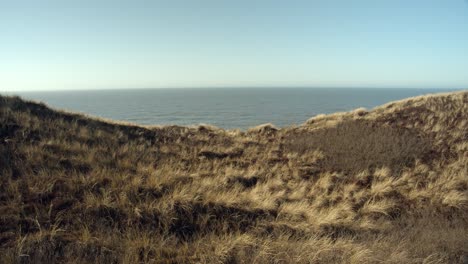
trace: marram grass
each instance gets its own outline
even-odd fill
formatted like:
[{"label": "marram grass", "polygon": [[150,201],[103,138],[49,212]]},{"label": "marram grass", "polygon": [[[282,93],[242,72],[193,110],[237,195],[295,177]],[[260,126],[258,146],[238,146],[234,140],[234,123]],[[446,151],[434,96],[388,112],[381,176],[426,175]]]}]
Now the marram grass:
[{"label": "marram grass", "polygon": [[246,131],[224,130],[206,125],[195,127],[145,127],[102,120],[81,115],[53,110],[42,104],[25,101],[17,97],[0,97],[0,263],[467,263],[468,256],[468,92],[459,92],[413,98],[388,104],[369,111],[361,109],[352,112],[316,116],[301,126],[279,129],[269,124]]}]

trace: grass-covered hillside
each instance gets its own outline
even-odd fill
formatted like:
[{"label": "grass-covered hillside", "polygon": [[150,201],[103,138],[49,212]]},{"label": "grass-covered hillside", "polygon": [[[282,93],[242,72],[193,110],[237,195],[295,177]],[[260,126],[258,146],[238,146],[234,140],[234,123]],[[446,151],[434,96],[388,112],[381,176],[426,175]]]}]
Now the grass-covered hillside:
[{"label": "grass-covered hillside", "polygon": [[361,109],[351,112],[313,117],[302,126],[280,129],[265,125],[246,131],[228,131],[208,126],[190,127],[145,127],[113,123],[80,115],[53,110],[42,104],[25,101],[17,97],[0,97],[0,263],[468,263],[468,91],[412,98],[388,104],[369,111]]}]

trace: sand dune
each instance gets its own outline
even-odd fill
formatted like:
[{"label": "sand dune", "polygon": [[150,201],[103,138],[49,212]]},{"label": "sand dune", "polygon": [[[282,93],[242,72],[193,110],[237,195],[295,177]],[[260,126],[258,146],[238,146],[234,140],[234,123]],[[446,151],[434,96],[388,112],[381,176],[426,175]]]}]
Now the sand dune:
[{"label": "sand dune", "polygon": [[221,129],[207,125],[196,127],[148,127],[119,123],[53,110],[43,104],[25,101],[17,97],[0,97],[0,263],[36,262],[161,263],[467,263],[468,252],[468,91],[417,97],[387,104],[369,111],[361,108],[351,112],[313,117],[301,126],[279,129],[269,124],[243,131]]}]

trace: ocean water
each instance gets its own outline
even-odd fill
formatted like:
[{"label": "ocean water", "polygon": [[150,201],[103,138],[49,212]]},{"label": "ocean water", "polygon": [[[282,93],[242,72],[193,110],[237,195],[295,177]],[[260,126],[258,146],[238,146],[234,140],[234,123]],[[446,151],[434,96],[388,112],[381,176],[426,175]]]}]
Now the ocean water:
[{"label": "ocean water", "polygon": [[238,128],[244,129],[261,124],[270,122],[279,127],[302,124],[308,119],[318,114],[326,114],[341,111],[347,111],[362,107],[369,109],[388,102],[414,96],[432,93],[454,91],[443,89],[387,89],[325,88],[208,88],[190,89],[139,89],[117,90],[71,91],[26,92],[15,93],[24,98],[42,101],[54,108],[63,109],[111,119],[147,125],[194,125],[205,123],[228,129]]}]

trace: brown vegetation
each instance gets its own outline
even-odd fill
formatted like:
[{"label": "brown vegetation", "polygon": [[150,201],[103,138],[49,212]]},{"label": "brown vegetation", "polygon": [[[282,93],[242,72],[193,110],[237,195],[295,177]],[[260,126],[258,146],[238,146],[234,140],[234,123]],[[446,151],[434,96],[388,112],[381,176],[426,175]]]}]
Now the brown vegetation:
[{"label": "brown vegetation", "polygon": [[468,92],[455,93],[413,98],[388,104],[368,112],[362,109],[351,112],[317,116],[302,126],[280,129],[268,124],[246,131],[227,131],[210,126],[190,127],[146,127],[112,123],[79,115],[52,110],[42,104],[24,101],[16,97],[0,97],[0,263],[87,263],[351,263],[465,263],[468,255]]}]

